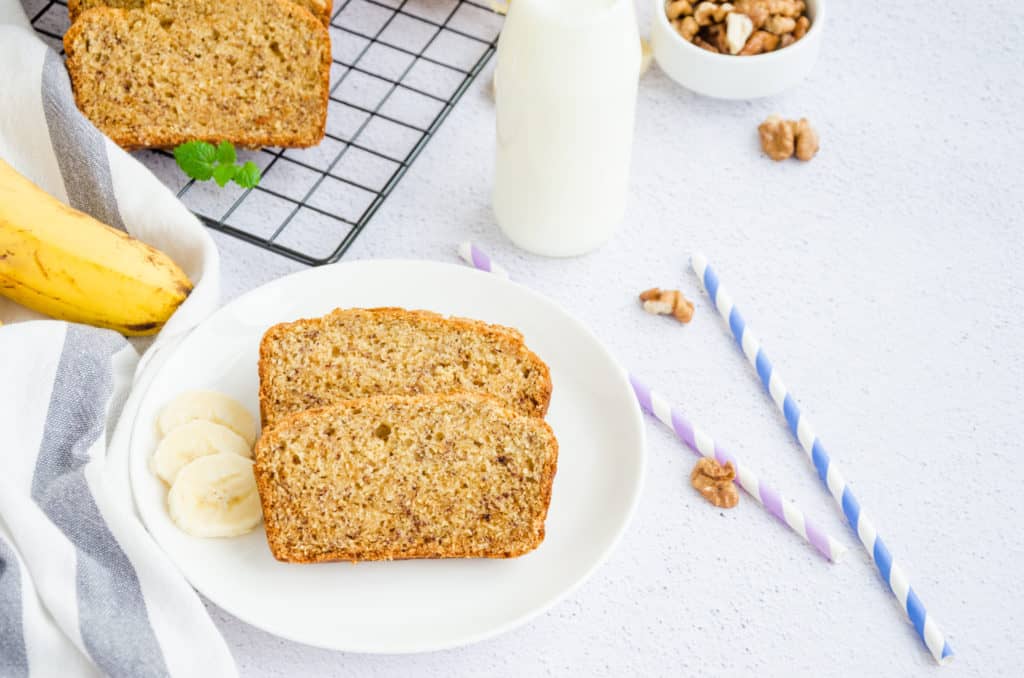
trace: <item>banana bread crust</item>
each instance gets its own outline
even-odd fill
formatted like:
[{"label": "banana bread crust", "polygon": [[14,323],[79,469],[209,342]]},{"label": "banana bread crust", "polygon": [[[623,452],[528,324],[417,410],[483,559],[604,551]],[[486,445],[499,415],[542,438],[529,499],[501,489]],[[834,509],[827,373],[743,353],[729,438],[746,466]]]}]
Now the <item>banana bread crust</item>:
[{"label": "banana bread crust", "polygon": [[[134,9],[142,8],[147,0],[68,0],[67,6],[71,23],[76,21],[83,12],[95,7],[105,6],[111,8]],[[331,20],[332,8],[332,0],[293,0],[295,4],[307,10],[325,26],[329,26]]]},{"label": "banana bread crust", "polygon": [[[263,433],[254,450],[255,475],[265,521],[267,542],[275,558],[288,563],[438,558],[514,558],[536,549],[546,536],[544,527],[557,470],[558,443],[550,426],[542,419],[511,411],[490,395],[464,394],[359,399],[289,415]],[[369,507],[357,499],[343,499],[362,489],[360,483],[382,464],[390,471],[398,464],[414,461],[405,475],[371,488],[379,493]],[[423,493],[460,481],[463,486],[443,496],[458,496],[457,504],[409,507]],[[439,432],[428,428],[432,413],[455,411],[457,425],[443,431],[454,438],[438,441]],[[390,530],[353,518],[359,511],[372,511],[390,521]],[[509,433],[492,449],[472,438],[483,432]],[[416,452],[402,451],[405,440],[398,439],[415,425],[425,428],[413,437]],[[316,436],[317,445],[289,445],[304,434]],[[361,432],[365,448],[348,450],[358,446],[353,433],[347,439],[348,425]],[[355,471],[338,472],[338,465],[353,461]],[[459,471],[467,465],[483,466],[483,473]],[[441,517],[438,522],[422,517],[428,509]],[[378,425],[370,437],[366,434],[378,419],[392,423]],[[393,491],[398,499],[381,497],[380,492]],[[324,431],[334,433],[324,442],[319,434]],[[393,451],[384,454],[393,434]],[[388,427],[382,443],[381,425]],[[289,469],[296,468],[298,476],[289,476]]]},{"label": "banana bread crust", "polygon": [[[288,0],[146,0],[140,9],[123,9],[99,6],[83,11],[65,34],[63,41],[77,107],[103,132],[124,149],[170,147],[197,139],[215,144],[227,140],[244,149],[266,146],[307,147],[321,142],[326,130],[331,58],[330,37],[324,25],[307,10]],[[262,37],[264,43],[244,41],[245,53],[228,44],[237,33]],[[283,39],[268,38],[271,32]]]},{"label": "banana bread crust", "polygon": [[[542,418],[547,412],[553,388],[549,369],[543,361],[526,347],[522,334],[516,329],[466,318],[448,317],[429,311],[387,307],[367,309],[338,309],[320,318],[302,319],[273,326],[266,331],[261,341],[259,353],[259,396],[261,420],[264,425],[272,424],[277,418],[305,409],[327,405],[332,402],[377,395],[415,395],[426,393],[481,392],[499,398],[510,408]],[[284,334],[291,333],[315,333],[324,326],[347,318],[364,319],[371,326],[390,322],[403,321],[437,330],[466,331],[478,334],[482,339],[517,356],[531,376],[514,377],[513,381],[520,381],[519,387],[505,397],[495,391],[495,381],[467,386],[464,378],[454,377],[445,383],[435,381],[436,391],[419,384],[393,384],[389,390],[369,392],[357,389],[326,389],[321,393],[308,393],[307,402],[295,402],[293,396],[288,396],[289,402],[282,407],[283,393],[275,374],[275,349]],[[382,361],[379,369],[385,370],[389,367]]]}]

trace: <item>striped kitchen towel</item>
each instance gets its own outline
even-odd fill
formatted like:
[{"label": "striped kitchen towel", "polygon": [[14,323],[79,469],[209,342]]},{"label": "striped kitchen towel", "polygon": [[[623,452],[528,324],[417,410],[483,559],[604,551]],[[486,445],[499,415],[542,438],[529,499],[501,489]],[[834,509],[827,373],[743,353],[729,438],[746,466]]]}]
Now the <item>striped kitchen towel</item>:
[{"label": "striped kitchen towel", "polygon": [[211,238],[198,221],[148,170],[102,135],[76,109],[62,58],[33,34],[17,0],[0,0],[0,157],[57,198],[168,253],[196,283],[194,291],[141,357],[146,342],[132,344],[115,332],[47,319],[0,298],[0,407],[0,671],[0,677],[94,676],[233,676],[237,673],[231,654],[200,599],[144,529],[135,512],[128,481],[127,451],[130,425],[143,390],[166,350],[214,309],[219,301],[217,253]]}]

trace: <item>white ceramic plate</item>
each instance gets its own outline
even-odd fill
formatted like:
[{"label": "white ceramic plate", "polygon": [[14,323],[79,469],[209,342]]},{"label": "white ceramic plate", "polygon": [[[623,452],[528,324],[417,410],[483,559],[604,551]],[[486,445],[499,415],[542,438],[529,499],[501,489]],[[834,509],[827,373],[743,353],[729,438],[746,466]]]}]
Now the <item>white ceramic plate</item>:
[{"label": "white ceramic plate", "polygon": [[[640,494],[644,465],[644,427],[626,375],[595,337],[582,325],[546,298],[499,277],[460,266],[424,262],[366,261],[312,269],[274,281],[235,300],[206,320],[169,355],[144,396],[131,440],[131,476],[138,507],[146,526],[195,588],[220,607],[248,623],[290,640],[337,650],[382,653],[420,652],[462,645],[503,633],[545,610],[582,583],[608,555],[628,523]],[[233,395],[257,414],[257,347],[264,330],[277,322],[321,315],[335,308],[378,306],[419,308],[509,325],[522,330],[529,346],[550,365],[554,390],[548,417],[561,446],[543,545],[531,554],[510,560],[425,560],[361,563],[287,564],[276,561],[269,552],[262,529],[235,539],[197,539],[180,532],[167,516],[165,487],[150,471],[147,463],[157,443],[155,423],[160,408],[182,390],[211,389]]]}]

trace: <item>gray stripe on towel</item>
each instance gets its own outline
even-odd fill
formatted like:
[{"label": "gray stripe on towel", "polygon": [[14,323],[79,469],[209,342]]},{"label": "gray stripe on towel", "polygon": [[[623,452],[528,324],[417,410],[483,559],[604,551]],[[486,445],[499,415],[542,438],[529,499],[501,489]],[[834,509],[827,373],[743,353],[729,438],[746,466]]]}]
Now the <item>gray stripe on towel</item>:
[{"label": "gray stripe on towel", "polygon": [[54,50],[47,50],[43,66],[41,90],[43,106],[51,143],[60,169],[70,205],[113,227],[126,230],[119,211],[114,193],[104,137],[100,131],[84,117],[75,104],[70,82],[63,60]]},{"label": "gray stripe on towel", "polygon": [[4,537],[0,535],[0,676],[15,678],[28,677],[28,663],[24,637],[23,624],[22,590],[19,564],[13,550]]},{"label": "gray stripe on towel", "polygon": [[142,677],[169,675],[161,650],[151,627],[138,578],[130,562],[104,521],[90,491],[82,468],[89,460],[89,450],[102,432],[113,387],[110,359],[126,345],[126,340],[112,331],[94,329],[72,324],[68,328],[51,397],[43,438],[33,480],[32,497],[56,526],[60,529],[76,548],[76,581],[80,632],[87,650],[98,667],[108,675]]}]

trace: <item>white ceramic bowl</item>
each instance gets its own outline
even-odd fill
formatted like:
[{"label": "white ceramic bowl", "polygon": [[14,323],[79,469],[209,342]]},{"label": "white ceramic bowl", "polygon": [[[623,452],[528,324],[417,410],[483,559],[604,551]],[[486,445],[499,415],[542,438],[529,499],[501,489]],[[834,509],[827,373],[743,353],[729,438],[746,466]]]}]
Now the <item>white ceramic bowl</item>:
[{"label": "white ceramic bowl", "polygon": [[807,14],[811,20],[811,27],[803,38],[788,47],[764,54],[751,56],[739,56],[713,53],[688,42],[676,32],[666,16],[664,0],[653,0],[655,8],[652,30],[652,45],[655,58],[662,70],[681,85],[700,94],[723,99],[748,99],[774,95],[794,86],[811,71],[819,55],[825,17],[825,0],[807,0]]}]

